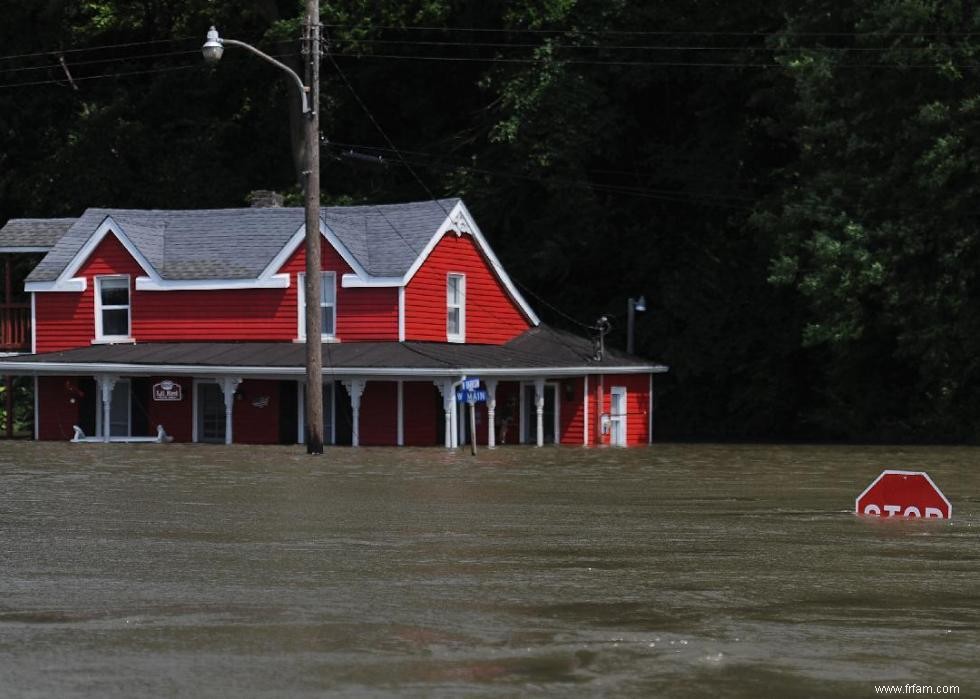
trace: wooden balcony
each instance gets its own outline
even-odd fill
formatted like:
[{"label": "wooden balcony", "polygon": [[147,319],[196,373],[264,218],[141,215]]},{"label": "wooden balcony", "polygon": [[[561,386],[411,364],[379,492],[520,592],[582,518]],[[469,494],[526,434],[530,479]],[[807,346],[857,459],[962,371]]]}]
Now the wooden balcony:
[{"label": "wooden balcony", "polygon": [[31,304],[17,303],[0,303],[0,352],[31,352]]}]

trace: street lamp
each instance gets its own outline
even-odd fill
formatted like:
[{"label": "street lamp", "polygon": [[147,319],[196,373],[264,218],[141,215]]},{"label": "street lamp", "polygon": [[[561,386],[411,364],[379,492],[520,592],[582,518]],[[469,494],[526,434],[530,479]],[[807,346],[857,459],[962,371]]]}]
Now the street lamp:
[{"label": "street lamp", "polygon": [[634,338],[635,312],[646,312],[646,303],[645,296],[641,295],[638,299],[628,298],[627,329],[627,354],[633,354],[635,349]]},{"label": "street lamp", "polygon": [[304,142],[306,159],[305,214],[305,229],[306,273],[305,277],[306,335],[306,445],[308,454],[321,454],[323,450],[322,359],[321,274],[319,128],[319,83],[320,39],[319,0],[307,0],[304,30],[307,81],[308,87],[291,68],[249,44],[231,39],[222,39],[213,25],[208,32],[202,50],[204,58],[208,63],[215,64],[221,59],[226,45],[244,48],[287,73],[298,87],[302,101],[302,112],[304,116]]}]

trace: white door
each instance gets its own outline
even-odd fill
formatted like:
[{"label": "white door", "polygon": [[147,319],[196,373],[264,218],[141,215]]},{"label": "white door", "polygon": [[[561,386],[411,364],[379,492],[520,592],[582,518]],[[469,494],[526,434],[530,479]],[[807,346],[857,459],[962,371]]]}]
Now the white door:
[{"label": "white door", "polygon": [[627,412],[626,408],[627,402],[627,395],[626,388],[614,386],[611,390],[610,421],[610,444],[614,446],[626,446],[627,434]]}]

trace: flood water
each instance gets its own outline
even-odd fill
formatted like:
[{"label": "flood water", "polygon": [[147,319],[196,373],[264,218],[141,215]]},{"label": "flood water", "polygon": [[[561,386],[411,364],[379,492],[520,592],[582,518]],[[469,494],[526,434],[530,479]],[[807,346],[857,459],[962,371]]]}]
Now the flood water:
[{"label": "flood water", "polygon": [[[956,685],[963,697],[980,694],[980,449],[662,445],[630,450],[508,447],[477,455],[434,449],[334,449],[310,458],[297,447],[0,443],[0,695],[17,697],[248,696],[512,696],[525,694],[562,696],[759,697],[875,696],[874,684]],[[882,522],[853,516],[854,499],[883,468],[926,470],[954,505],[949,522]]]}]

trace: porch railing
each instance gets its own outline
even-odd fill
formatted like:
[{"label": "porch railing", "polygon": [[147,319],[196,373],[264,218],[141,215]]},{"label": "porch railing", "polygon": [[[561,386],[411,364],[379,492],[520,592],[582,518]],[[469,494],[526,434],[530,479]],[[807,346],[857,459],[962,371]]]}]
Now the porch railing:
[{"label": "porch railing", "polygon": [[0,303],[0,351],[7,352],[29,352],[31,348],[31,311],[30,304]]}]

